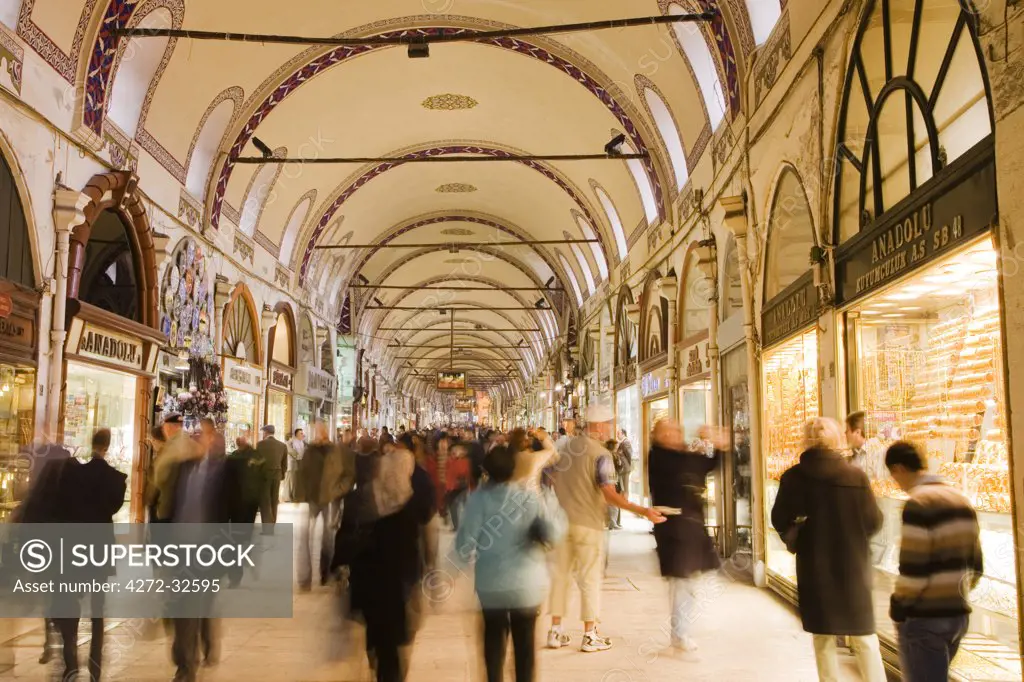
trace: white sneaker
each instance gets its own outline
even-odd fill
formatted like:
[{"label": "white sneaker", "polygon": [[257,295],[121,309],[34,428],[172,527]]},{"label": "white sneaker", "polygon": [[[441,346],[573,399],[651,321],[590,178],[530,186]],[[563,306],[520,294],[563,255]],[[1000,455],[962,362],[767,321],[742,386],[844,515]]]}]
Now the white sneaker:
[{"label": "white sneaker", "polygon": [[690,636],[685,636],[680,639],[673,640],[672,647],[677,651],[685,653],[694,652],[699,648],[696,642]]},{"label": "white sneaker", "polygon": [[584,633],[581,649],[582,652],[595,652],[609,650],[612,646],[611,641],[607,638],[601,636],[595,631]]},{"label": "white sneaker", "polygon": [[548,633],[546,646],[550,649],[558,649],[568,645],[570,642],[570,636],[559,629],[559,630],[552,628]]}]

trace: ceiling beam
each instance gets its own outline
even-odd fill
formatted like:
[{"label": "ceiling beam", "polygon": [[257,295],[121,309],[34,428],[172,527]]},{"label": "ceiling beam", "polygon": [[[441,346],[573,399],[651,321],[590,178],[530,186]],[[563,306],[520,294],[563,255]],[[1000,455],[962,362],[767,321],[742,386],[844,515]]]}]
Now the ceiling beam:
[{"label": "ceiling beam", "polygon": [[160,37],[229,42],[251,42],[269,44],[357,46],[391,46],[435,44],[457,42],[475,42],[500,38],[546,35],[689,22],[711,22],[717,15],[715,10],[706,12],[638,17],[487,31],[468,31],[461,33],[448,33],[427,37],[410,30],[394,37],[368,37],[364,38],[340,37],[312,37],[288,35],[263,34],[142,27],[116,28],[111,32],[115,37],[136,38],[151,38]]},{"label": "ceiling beam", "polygon": [[430,163],[499,163],[537,161],[553,162],[576,161],[614,161],[645,160],[649,158],[649,153],[623,153],[621,154],[563,154],[529,155],[477,156],[456,155],[413,157],[298,157],[250,156],[237,158],[236,163],[249,165],[294,164],[302,165],[381,164]]},{"label": "ceiling beam", "polygon": [[555,312],[551,308],[531,306],[501,307],[485,306],[474,308],[429,307],[407,306],[392,306],[371,304],[364,307],[363,310],[391,310],[421,312],[422,311],[441,311],[446,314],[450,311],[458,312],[463,311],[471,311],[475,312],[484,311],[540,311]]},{"label": "ceiling beam", "polygon": [[550,288],[538,286],[517,287],[493,286],[421,286],[413,284],[405,285],[363,284],[349,284],[348,289],[403,290],[410,289],[436,291],[565,291],[560,287],[550,287]]},{"label": "ceiling beam", "polygon": [[[408,249],[441,248],[447,249],[453,253],[457,253],[461,247],[459,243],[454,242],[432,243],[400,243],[389,242],[378,244],[343,244],[315,245],[315,249],[329,250],[342,249]],[[588,239],[534,240],[471,242],[464,242],[465,246],[488,246],[492,247],[513,246],[527,246],[569,244],[600,243],[598,239]],[[377,285],[365,285],[364,288],[369,288]]]},{"label": "ceiling beam", "polygon": [[[485,327],[481,328],[471,327],[466,327],[462,328],[456,327],[454,331],[491,332],[505,333],[510,332],[526,332],[539,333],[545,331],[538,328],[497,328]],[[410,331],[414,334],[429,331],[435,327],[441,322],[438,322],[431,325],[417,329],[411,330],[407,327],[377,327],[375,331]],[[475,324],[474,322],[456,320],[456,323]]]},{"label": "ceiling beam", "polygon": [[495,344],[479,345],[454,343],[442,345],[431,345],[398,343],[391,343],[386,347],[390,348],[421,349],[447,349],[453,347],[457,349],[487,349],[491,348],[500,349],[527,349],[529,344],[525,342],[524,343],[515,345],[507,345]]}]

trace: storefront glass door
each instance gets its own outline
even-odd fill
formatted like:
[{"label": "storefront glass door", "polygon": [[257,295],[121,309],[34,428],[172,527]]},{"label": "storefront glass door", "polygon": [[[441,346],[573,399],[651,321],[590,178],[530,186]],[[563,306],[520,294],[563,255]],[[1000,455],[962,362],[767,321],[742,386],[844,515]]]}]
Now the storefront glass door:
[{"label": "storefront glass door", "polygon": [[628,493],[630,500],[636,503],[643,498],[643,487],[640,473],[642,458],[642,448],[643,440],[640,433],[640,407],[637,388],[635,384],[625,389],[618,391],[616,395],[617,407],[617,429],[625,431],[632,448],[633,464]]},{"label": "storefront glass door", "polygon": [[128,476],[126,502],[114,518],[114,522],[128,522],[131,513],[130,496],[133,486],[132,477],[137,445],[136,430],[137,411],[136,406],[137,377],[131,375],[75,362],[68,362],[63,425],[64,430],[63,445],[84,462],[90,458],[93,432],[105,427],[111,430],[111,445],[106,460],[113,467]]}]

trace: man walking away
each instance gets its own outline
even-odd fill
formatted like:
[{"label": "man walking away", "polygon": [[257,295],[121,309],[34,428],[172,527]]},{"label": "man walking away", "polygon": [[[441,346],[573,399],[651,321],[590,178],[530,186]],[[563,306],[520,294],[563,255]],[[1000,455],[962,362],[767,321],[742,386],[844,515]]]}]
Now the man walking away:
[{"label": "man walking away", "polygon": [[[236,440],[236,449],[227,456],[225,466],[225,493],[229,523],[233,524],[232,535],[239,543],[245,543],[251,540],[251,527],[255,522],[264,490],[267,484],[266,471],[264,463],[251,443],[252,431],[247,429]],[[236,566],[228,570],[230,586],[236,587],[240,584],[243,574],[243,568]]]},{"label": "man walking away", "polygon": [[[68,523],[106,524],[110,526],[108,541],[114,544],[113,517],[121,508],[125,501],[127,476],[113,468],[105,461],[111,442],[111,433],[109,429],[100,429],[93,434],[91,460],[83,465],[66,468],[61,483],[62,495],[70,496],[72,516],[62,521]],[[91,620],[92,632],[88,667],[90,681],[96,682],[100,681],[104,633],[104,620],[102,616],[104,603],[104,592],[99,590],[91,594]],[[77,654],[79,617],[53,619],[63,640],[66,680],[77,679],[78,661]],[[94,568],[89,577],[103,583],[114,572],[108,568]],[[75,607],[79,606],[78,597],[74,596]]]},{"label": "man walking away", "polygon": [[971,608],[968,601],[970,590],[976,587],[984,570],[977,516],[967,497],[937,476],[927,473],[926,458],[916,445],[901,440],[888,447],[885,463],[892,477],[909,497],[904,506],[899,571],[890,605],[890,616],[897,625],[901,671],[906,682],[931,682],[948,679],[950,665],[967,630]]},{"label": "man walking away", "polygon": [[574,573],[581,590],[581,618],[585,627],[580,651],[593,652],[611,649],[611,641],[598,634],[596,626],[599,617],[601,585],[603,578],[607,505],[613,505],[647,518],[655,524],[666,520],[658,511],[632,504],[616,491],[614,466],[611,455],[597,439],[610,435],[611,409],[596,403],[587,410],[587,425],[589,436],[582,435],[572,438],[560,456],[553,475],[555,492],[569,522],[567,537],[556,549],[556,564],[551,595],[552,626],[547,639],[548,648],[559,648],[567,645],[571,638],[563,632],[561,621],[567,609],[569,587]]},{"label": "man walking away", "polygon": [[306,444],[306,434],[303,429],[298,428],[293,431],[291,439],[286,443],[288,451],[287,470],[285,473],[285,501],[292,502],[296,502],[297,490],[297,472],[305,450]]},{"label": "man walking away", "polygon": [[265,438],[257,444],[257,454],[263,459],[267,474],[267,478],[260,504],[260,516],[264,534],[272,534],[272,524],[276,523],[281,483],[288,455],[286,445],[275,438],[275,425],[269,424],[261,428]]},{"label": "man walking away", "polygon": [[318,421],[315,425],[313,442],[306,446],[304,455],[297,471],[296,484],[297,502],[305,502],[307,506],[307,525],[300,530],[299,588],[307,592],[311,587],[312,577],[311,554],[313,547],[312,537],[318,519],[322,519],[321,543],[319,564],[320,584],[324,586],[328,582],[335,530],[332,505],[349,491],[354,483],[355,475],[354,467],[346,468],[340,447],[330,441],[326,423]]}]

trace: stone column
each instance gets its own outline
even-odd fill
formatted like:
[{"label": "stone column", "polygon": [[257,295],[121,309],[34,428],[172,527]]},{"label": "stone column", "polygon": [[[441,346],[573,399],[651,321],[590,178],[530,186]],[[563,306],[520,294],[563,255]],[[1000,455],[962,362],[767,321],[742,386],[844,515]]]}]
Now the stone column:
[{"label": "stone column", "polygon": [[678,389],[676,347],[677,310],[676,305],[678,287],[676,276],[668,276],[658,279],[658,287],[662,297],[668,300],[668,314],[666,323],[667,329],[667,362],[666,366],[669,386],[669,414],[672,419],[679,420]]},{"label": "stone column", "polygon": [[718,285],[716,279],[716,267],[717,252],[715,246],[702,246],[697,248],[698,266],[709,286],[709,335],[708,350],[710,397],[711,408],[708,417],[708,424],[717,427],[720,423],[721,404],[720,399],[720,374],[718,336],[719,314],[719,302]]},{"label": "stone column", "polygon": [[748,389],[750,410],[751,493],[753,535],[754,575],[756,584],[761,588],[766,584],[764,567],[766,535],[766,525],[764,505],[765,482],[764,477],[764,456],[760,443],[761,418],[760,387],[760,369],[757,358],[757,341],[754,314],[753,285],[750,272],[747,240],[748,230],[745,201],[741,196],[719,198],[719,203],[725,212],[724,224],[735,236],[741,281],[747,360]]},{"label": "stone column", "polygon": [[57,188],[54,192],[54,203],[53,212],[56,235],[57,257],[54,273],[55,288],[50,337],[52,354],[49,369],[45,435],[54,440],[59,432],[58,424],[64,377],[64,352],[67,335],[66,326],[66,316],[70,239],[73,229],[85,222],[84,208],[89,204],[91,198],[76,190]]}]

